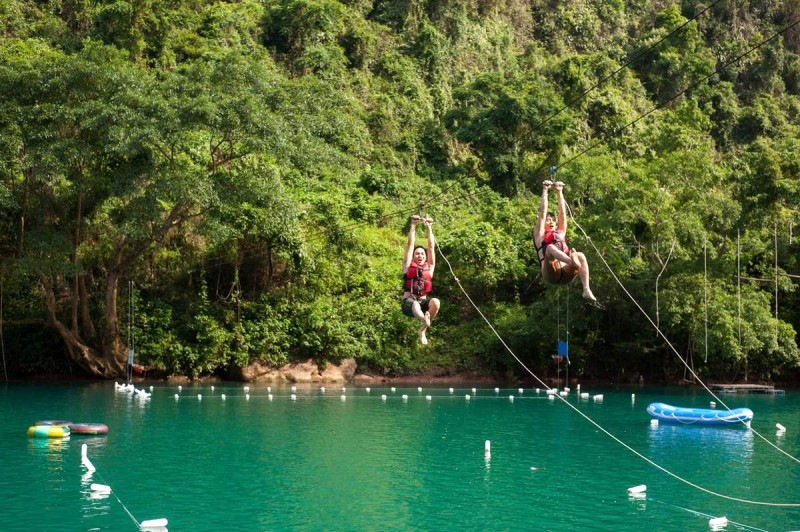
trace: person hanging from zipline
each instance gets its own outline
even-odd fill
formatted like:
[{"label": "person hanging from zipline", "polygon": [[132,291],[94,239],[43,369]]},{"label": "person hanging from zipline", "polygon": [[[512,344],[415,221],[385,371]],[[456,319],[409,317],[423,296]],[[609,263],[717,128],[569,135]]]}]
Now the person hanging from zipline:
[{"label": "person hanging from zipline", "polygon": [[[576,275],[580,277],[583,288],[583,298],[593,302],[597,302],[589,286],[589,265],[584,254],[568,247],[566,241],[567,216],[566,205],[563,194],[564,182],[545,180],[544,182],[537,223],[534,230],[534,244],[544,280],[552,284],[568,284]],[[548,210],[548,192],[553,185],[556,189],[557,195],[558,217]]]},{"label": "person hanging from zipline", "polygon": [[[402,312],[407,316],[418,319],[422,322],[419,331],[420,342],[424,345],[428,343],[426,332],[440,309],[440,301],[436,298],[427,299],[432,289],[432,281],[435,265],[435,242],[432,228],[433,220],[429,218],[423,219],[415,214],[411,219],[411,225],[403,261],[403,285]],[[422,246],[415,246],[416,232],[416,226],[421,220],[427,227],[427,250]]]}]

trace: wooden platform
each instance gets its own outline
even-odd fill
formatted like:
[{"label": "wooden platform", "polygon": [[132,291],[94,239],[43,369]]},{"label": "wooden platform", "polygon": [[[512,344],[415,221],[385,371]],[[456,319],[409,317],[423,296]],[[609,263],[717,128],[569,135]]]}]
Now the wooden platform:
[{"label": "wooden platform", "polygon": [[768,394],[783,393],[783,390],[775,390],[774,385],[748,384],[709,384],[712,390],[722,391],[724,393],[761,393]]}]

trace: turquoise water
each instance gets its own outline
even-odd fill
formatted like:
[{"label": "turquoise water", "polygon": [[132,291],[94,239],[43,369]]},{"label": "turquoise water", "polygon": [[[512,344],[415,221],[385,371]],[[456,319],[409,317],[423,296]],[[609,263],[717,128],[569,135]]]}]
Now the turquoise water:
[{"label": "turquoise water", "polygon": [[[151,399],[143,402],[104,384],[49,386],[10,385],[0,388],[0,454],[4,481],[0,482],[0,516],[3,530],[137,530],[136,521],[166,517],[172,531],[277,530],[708,530],[709,517],[727,516],[730,530],[800,530],[800,509],[759,506],[722,499],[686,485],[635,456],[557,400],[552,401],[530,389],[477,390],[457,388],[451,397],[447,388],[372,388],[348,387],[343,402],[341,386],[299,387],[295,402],[288,387],[272,387],[270,402],[266,386],[251,386],[249,401],[241,385],[185,386],[176,401],[177,387],[156,384]],[[631,447],[673,473],[713,491],[739,498],[782,503],[800,503],[800,464],[784,456],[744,429],[662,425],[652,429],[645,408],[649,402],[661,401],[682,406],[707,407],[710,399],[703,391],[585,388],[581,391],[604,394],[604,402],[581,401],[572,392],[569,401]],[[755,413],[753,427],[792,456],[800,456],[800,394],[790,392],[783,396],[725,395],[722,399],[731,407],[750,407]],[[104,437],[74,436],[67,441],[29,439],[24,432],[35,420],[50,418],[107,423],[110,432]],[[114,492],[108,498],[92,497],[90,483],[110,484]],[[89,478],[80,460],[82,442],[98,471]],[[626,489],[646,483],[646,499],[629,499]],[[788,427],[784,436],[776,436],[775,422]],[[484,457],[484,440],[491,440],[491,458]]]}]

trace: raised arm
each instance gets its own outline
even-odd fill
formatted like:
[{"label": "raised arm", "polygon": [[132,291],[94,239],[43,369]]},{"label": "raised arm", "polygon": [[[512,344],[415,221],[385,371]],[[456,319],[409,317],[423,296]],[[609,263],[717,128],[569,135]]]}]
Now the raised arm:
[{"label": "raised arm", "polygon": [[435,242],[433,233],[432,228],[433,221],[430,217],[424,220],[427,230],[427,238],[428,242],[427,251],[427,263],[428,263],[431,275],[432,275],[435,267]]},{"label": "raised arm", "polygon": [[411,217],[411,224],[408,236],[407,244],[403,260],[403,274],[406,273],[413,259],[413,251],[415,246],[416,226],[421,217],[415,215]]},{"label": "raised arm", "polygon": [[543,182],[543,187],[538,216],[534,232],[534,242],[537,248],[540,247],[544,238],[545,230],[545,222],[548,209],[548,192],[553,182],[547,180]]},{"label": "raised arm", "polygon": [[561,232],[566,232],[567,226],[567,220],[566,205],[563,192],[564,183],[559,181],[554,183],[557,193],[557,204],[558,212],[557,229]]}]

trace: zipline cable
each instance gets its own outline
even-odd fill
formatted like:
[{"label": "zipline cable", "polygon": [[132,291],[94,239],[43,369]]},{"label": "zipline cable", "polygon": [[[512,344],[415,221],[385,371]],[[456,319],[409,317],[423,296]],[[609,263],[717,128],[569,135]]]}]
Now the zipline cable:
[{"label": "zipline cable", "polygon": [[[568,203],[567,210],[572,221],[582,234],[587,242],[589,243],[611,275],[623,291],[657,332],[659,336],[663,339],[671,350],[684,365],[696,380],[711,396],[728,410],[732,410],[724,401],[715,394],[695,372],[680,354],[660,328],[656,324],[639,303],[627,289],[615,273],[602,254],[583,228],[575,219]],[[749,430],[778,451],[795,462],[800,463],[800,459],[788,453],[770,441],[754,428],[743,421],[741,421]]]},{"label": "zipline cable", "polygon": [[583,99],[587,95],[636,61],[644,56],[657,47],[663,42],[671,37],[684,28],[690,23],[698,18],[722,0],[716,0],[668,34],[661,38],[654,44],[627,61],[621,66],[613,72],[605,77],[578,96],[572,99],[556,112],[548,116],[541,122],[535,126],[536,130],[558,115],[565,110],[572,107],[572,105]]},{"label": "zipline cable", "polygon": [[[554,393],[553,397],[558,399],[591,424],[627,450],[657,469],[683,483],[707,494],[735,502],[762,506],[792,508],[800,508],[800,503],[779,503],[746,499],[732,496],[713,491],[690,481],[672,472],[634,449],[602,426],[560,395]],[[454,280],[472,306],[486,323],[501,343],[522,368],[526,371],[547,390],[553,389],[527,367],[508,345],[462,286],[450,263],[437,242],[436,246],[440,255],[445,261]]]}]

